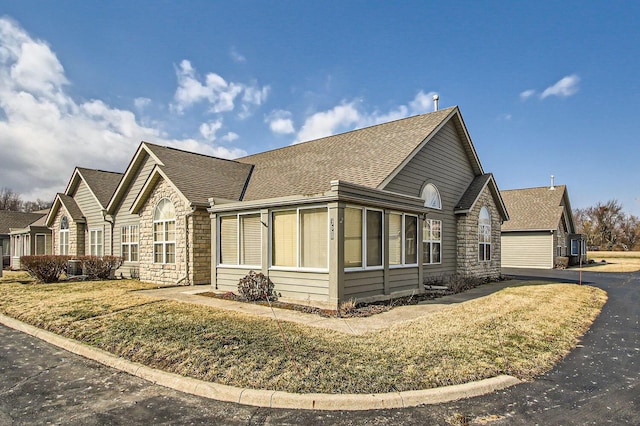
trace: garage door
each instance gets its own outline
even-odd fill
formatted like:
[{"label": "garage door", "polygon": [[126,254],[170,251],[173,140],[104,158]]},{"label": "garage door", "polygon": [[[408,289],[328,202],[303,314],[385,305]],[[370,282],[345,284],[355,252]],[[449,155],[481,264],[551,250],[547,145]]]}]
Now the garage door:
[{"label": "garage door", "polygon": [[534,268],[553,269],[553,235],[549,232],[543,233],[503,233],[501,237],[501,267],[507,267]]}]

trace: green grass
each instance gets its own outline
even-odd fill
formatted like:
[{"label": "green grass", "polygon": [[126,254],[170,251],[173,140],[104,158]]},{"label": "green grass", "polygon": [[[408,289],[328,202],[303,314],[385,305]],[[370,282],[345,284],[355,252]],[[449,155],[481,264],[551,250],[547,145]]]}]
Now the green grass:
[{"label": "green grass", "polygon": [[[285,322],[255,317],[250,315],[172,301],[163,301],[142,295],[132,290],[154,287],[134,281],[89,282],[60,284],[19,284],[6,281],[0,285],[0,312],[26,322],[86,343],[134,361],[171,372],[228,385],[295,392],[373,393],[419,389],[466,382],[507,373],[526,380],[546,371],[573,348],[598,314],[606,299],[604,291],[592,287],[563,284],[533,284],[507,288],[490,296],[447,307],[442,311],[379,331],[357,336]],[[289,344],[284,345],[281,328]]]}]

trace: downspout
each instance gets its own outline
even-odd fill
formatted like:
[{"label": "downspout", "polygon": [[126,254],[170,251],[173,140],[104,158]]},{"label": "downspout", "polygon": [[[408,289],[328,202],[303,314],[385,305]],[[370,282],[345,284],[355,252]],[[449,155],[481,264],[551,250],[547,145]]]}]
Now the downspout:
[{"label": "downspout", "polygon": [[189,247],[190,249],[189,240],[189,218],[193,216],[196,210],[196,208],[192,206],[192,210],[185,215],[184,223],[185,227],[185,254],[186,252],[185,261],[185,275],[176,282],[175,285],[180,285],[183,281],[187,280],[187,285],[195,285],[189,278],[189,264],[190,252]]},{"label": "downspout", "polygon": [[102,209],[103,220],[109,223],[110,223],[111,230],[110,237],[110,255],[113,256],[114,254],[114,232],[115,222],[113,216],[108,217],[106,209]]}]

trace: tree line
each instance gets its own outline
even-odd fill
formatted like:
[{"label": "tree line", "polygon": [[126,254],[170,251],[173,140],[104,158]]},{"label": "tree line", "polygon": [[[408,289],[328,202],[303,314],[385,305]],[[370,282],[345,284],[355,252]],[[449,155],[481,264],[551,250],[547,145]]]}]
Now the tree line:
[{"label": "tree line", "polygon": [[598,202],[595,206],[574,210],[573,214],[577,232],[584,235],[586,239],[587,245],[590,250],[640,250],[640,220],[637,216],[630,214],[626,214],[623,210],[623,206],[616,200],[610,200],[605,203]]},{"label": "tree line", "polygon": [[5,187],[0,190],[0,210],[16,211],[21,212],[31,212],[46,209],[51,207],[52,203],[51,201],[46,201],[39,199],[35,201],[23,201],[21,194],[18,193],[9,188]]}]

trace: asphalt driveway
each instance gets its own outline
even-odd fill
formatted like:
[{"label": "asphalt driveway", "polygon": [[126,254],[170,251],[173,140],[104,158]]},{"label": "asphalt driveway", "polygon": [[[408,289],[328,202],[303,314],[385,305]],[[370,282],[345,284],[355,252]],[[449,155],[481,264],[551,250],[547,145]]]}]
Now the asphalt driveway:
[{"label": "asphalt driveway", "polygon": [[[208,400],[161,387],[74,355],[19,332],[0,325],[0,425],[37,424],[117,425],[124,424],[372,424],[380,425],[423,424],[638,424],[640,417],[640,324],[640,274],[583,273],[583,281],[607,290],[609,299],[602,312],[579,346],[550,372],[534,381],[488,395],[446,404],[405,409],[358,412],[324,412],[266,409]],[[546,277],[565,282],[578,281],[578,271],[505,270],[505,273],[525,277]]]}]

